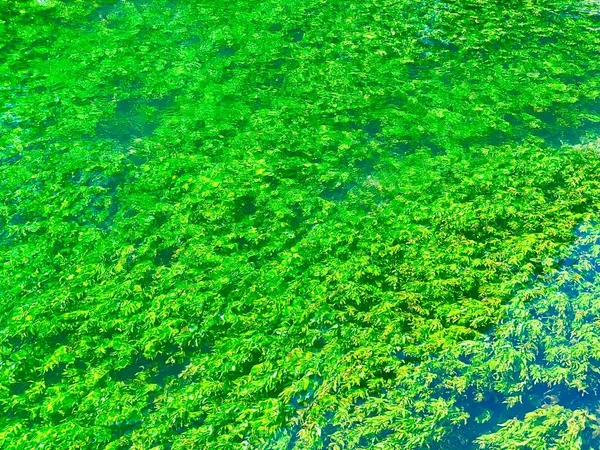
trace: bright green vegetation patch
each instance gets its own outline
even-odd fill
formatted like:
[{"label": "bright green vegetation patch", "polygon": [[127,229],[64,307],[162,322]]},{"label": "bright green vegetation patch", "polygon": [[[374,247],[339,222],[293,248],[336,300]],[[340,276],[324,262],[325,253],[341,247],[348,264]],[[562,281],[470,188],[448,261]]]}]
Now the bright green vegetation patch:
[{"label": "bright green vegetation patch", "polygon": [[[475,418],[461,397],[482,403],[491,384],[482,382],[500,370],[512,341],[491,361],[480,336],[504,316],[504,306],[537,276],[554,273],[579,224],[596,218],[600,201],[600,161],[596,145],[574,146],[591,140],[600,131],[600,35],[596,2],[404,1],[107,1],[10,0],[0,3],[0,439],[0,449],[107,449],[368,448],[403,449],[468,447],[473,441],[486,448],[577,448],[594,420],[593,412],[554,404],[514,419],[502,428],[460,434],[464,423],[488,423],[491,412],[479,411]],[[583,390],[592,383],[593,358],[541,378],[496,377],[495,392],[513,399],[540,380]],[[466,344],[474,346],[470,371],[452,374]],[[448,389],[436,397],[436,379]]]},{"label": "bright green vegetation patch", "polygon": [[[600,227],[596,224],[586,224],[577,230],[578,240],[560,268],[520,291],[506,307],[506,318],[486,336],[463,340],[460,344],[446,347],[446,352],[424,356],[420,362],[409,362],[407,372],[397,389],[383,393],[389,408],[379,417],[369,417],[356,426],[368,427],[370,421],[384,421],[392,428],[405,431],[410,430],[413,438],[427,444],[439,439],[434,448],[477,448],[489,450],[509,449],[564,450],[598,449],[600,430],[600,401],[599,386],[600,334],[597,329],[600,317]],[[348,436],[361,434],[352,429]]]}]

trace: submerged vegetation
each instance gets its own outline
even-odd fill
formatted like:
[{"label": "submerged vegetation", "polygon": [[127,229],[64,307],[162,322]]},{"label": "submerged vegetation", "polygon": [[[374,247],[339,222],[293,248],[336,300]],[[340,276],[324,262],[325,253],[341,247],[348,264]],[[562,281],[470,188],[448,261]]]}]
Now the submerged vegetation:
[{"label": "submerged vegetation", "polygon": [[0,5],[0,449],[311,449],[374,448],[397,449],[589,449],[600,434],[598,384],[600,369],[600,283],[594,283],[599,252],[600,148],[600,6],[593,0],[505,1],[462,0],[340,1],[308,0],[223,1],[143,0],[122,1],[8,0]]}]

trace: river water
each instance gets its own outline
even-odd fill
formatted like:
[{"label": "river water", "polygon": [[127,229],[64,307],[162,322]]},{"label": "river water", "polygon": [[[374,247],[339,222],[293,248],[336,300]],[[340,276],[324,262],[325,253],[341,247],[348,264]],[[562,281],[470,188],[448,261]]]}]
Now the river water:
[{"label": "river water", "polygon": [[[460,157],[485,148],[534,144],[550,152],[578,145],[594,146],[600,132],[600,101],[593,91],[600,72],[596,59],[571,61],[559,27],[585,21],[586,34],[600,16],[597,1],[565,2],[561,10],[544,10],[540,27],[521,35],[496,24],[501,36],[478,34],[483,43],[467,43],[469,32],[449,29],[446,23],[462,10],[450,2],[431,0],[402,6],[374,4],[342,23],[359,23],[368,9],[373,23],[392,22],[404,13],[410,33],[399,47],[412,49],[396,68],[394,45],[366,46],[377,37],[364,24],[351,29],[343,38],[310,28],[313,15],[326,24],[328,4],[315,2],[301,16],[282,24],[275,13],[261,31],[245,32],[262,19],[250,7],[247,21],[228,7],[219,13],[177,2],[103,1],[75,23],[50,12],[38,15],[57,33],[71,33],[78,46],[48,58],[52,34],[31,49],[21,42],[24,58],[10,60],[17,76],[0,89],[4,105],[0,120],[0,167],[23,178],[17,187],[11,175],[0,181],[0,191],[6,194],[0,231],[0,248],[12,264],[22,252],[21,271],[33,268],[13,299],[23,311],[38,308],[39,298],[58,302],[50,311],[66,308],[65,319],[44,321],[48,311],[22,321],[46,324],[51,333],[24,324],[7,345],[15,352],[30,348],[30,357],[18,359],[9,370],[11,399],[27,392],[36,380],[62,400],[72,394],[66,371],[81,391],[73,396],[81,403],[97,394],[89,377],[110,378],[114,392],[103,386],[102,403],[113,394],[114,406],[95,405],[82,423],[93,424],[97,407],[106,441],[127,446],[171,412],[170,388],[182,403],[168,438],[151,442],[170,450],[176,440],[208,432],[203,416],[189,416],[209,401],[216,411],[228,397],[225,391],[193,404],[194,386],[220,382],[242,385],[252,368],[254,353],[237,334],[220,332],[238,325],[225,306],[197,319],[198,299],[188,302],[186,316],[176,308],[181,293],[207,289],[209,299],[230,299],[259,290],[251,280],[272,277],[269,267],[326,226],[315,218],[319,210],[349,209],[377,187],[382,170],[393,171],[406,157]],[[423,448],[455,449],[502,448],[499,439],[519,439],[519,424],[544,421],[547,411],[571,424],[582,417],[579,449],[598,447],[596,410],[600,405],[600,301],[600,224],[590,219],[576,229],[569,249],[555,258],[555,270],[533,279],[504,305],[501,322],[441,355],[431,354],[417,362],[395,353],[429,389],[425,401],[450,403],[445,431],[423,444]],[[266,449],[295,449],[302,445],[303,417],[326,380],[313,372],[306,389],[284,406],[296,414],[267,440]],[[63,425],[70,415],[48,412],[48,418],[13,411],[7,421],[28,423],[14,428],[45,431]],[[335,409],[323,414],[317,447],[332,448],[354,429],[337,426]],[[58,224],[46,260],[39,262],[30,241],[42,247],[47,237],[36,232],[49,224]],[[78,365],[67,357],[55,364],[54,355],[68,343],[90,359]],[[373,448],[399,431],[385,428],[376,435],[360,439],[357,448]],[[394,199],[379,196],[363,207],[367,215]],[[94,313],[94,320],[67,328],[73,316]],[[44,355],[29,372],[15,370],[38,353]],[[235,348],[223,357],[213,350],[218,339]],[[562,428],[548,425],[547,443],[562,438]],[[553,85],[557,99],[536,99],[546,85]],[[281,284],[291,286],[308,271],[304,266],[290,280],[283,274]],[[564,92],[590,85],[585,97],[572,98]],[[198,180],[214,189],[186,195]],[[278,206],[259,219],[261,202]],[[241,318],[255,306],[235,304]],[[260,345],[282,331],[266,329]],[[150,385],[157,389],[135,396],[135,388]],[[248,266],[231,260],[248,252]],[[38,6],[52,9],[57,2],[39,0]],[[542,70],[552,74],[536,88]],[[385,24],[380,29],[395,37],[395,29]],[[334,326],[319,324],[319,331],[332,332]],[[96,352],[96,340],[111,349]],[[121,409],[121,397],[136,405]],[[81,441],[100,448],[103,440]],[[257,186],[271,191],[259,199]],[[257,321],[248,333],[264,330]],[[382,400],[393,396],[390,390],[379,393]],[[76,309],[89,300],[89,312]],[[13,44],[4,47],[5,55],[12,55]],[[209,372],[219,362],[223,373]],[[104,356],[123,350],[125,357]],[[376,72],[385,62],[391,71]],[[68,213],[53,213],[70,204]],[[393,395],[405,395],[400,384]],[[470,68],[463,74],[458,60]],[[322,336],[313,347],[326,345]],[[553,56],[563,65],[555,70]],[[262,245],[264,254],[251,253]],[[291,189],[280,195],[278,186]]]}]

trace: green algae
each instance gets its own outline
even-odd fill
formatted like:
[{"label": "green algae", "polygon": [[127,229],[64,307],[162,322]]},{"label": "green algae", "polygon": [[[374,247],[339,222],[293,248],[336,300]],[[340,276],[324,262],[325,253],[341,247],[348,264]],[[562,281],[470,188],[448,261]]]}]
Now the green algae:
[{"label": "green algae", "polygon": [[[594,2],[362,2],[287,1],[241,2],[118,1],[15,1],[0,4],[0,263],[0,447],[9,449],[138,448],[462,448],[472,441],[491,448],[558,448],[585,438],[584,420],[595,412],[560,405],[542,409],[501,428],[451,440],[474,414],[460,398],[466,391],[484,406],[490,383],[480,382],[502,372],[484,356],[489,349],[473,343],[505,316],[504,306],[525,293],[533,279],[555,272],[578,224],[595,218],[600,197],[599,160],[593,138],[598,134],[600,82],[598,12]],[[587,389],[597,364],[578,355],[546,382]],[[526,383],[507,369],[507,378],[492,388],[517,403]],[[458,355],[466,345],[474,346],[469,371],[453,377],[452,367],[462,359],[437,361],[436,355]],[[438,379],[455,393],[436,394],[433,387]],[[511,347],[506,345],[493,362],[511,357]],[[481,406],[478,421],[494,415]],[[586,327],[593,352],[596,333]]]}]

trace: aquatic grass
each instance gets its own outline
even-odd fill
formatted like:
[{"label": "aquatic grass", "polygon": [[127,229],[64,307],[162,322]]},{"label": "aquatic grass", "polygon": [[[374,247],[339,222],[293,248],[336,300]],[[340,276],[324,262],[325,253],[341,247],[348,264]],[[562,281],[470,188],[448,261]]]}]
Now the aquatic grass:
[{"label": "aquatic grass", "polygon": [[[591,390],[593,364],[582,354],[595,352],[593,329],[581,323],[579,345],[547,347],[553,370],[542,368],[522,381],[514,372],[533,351],[501,325],[508,304],[538,278],[555,273],[578,225],[596,217],[599,197],[597,134],[599,83],[597,18],[579,2],[556,0],[544,3],[457,2],[243,2],[100,1],[3,2],[0,6],[0,105],[5,105],[0,126],[0,410],[0,448],[31,448],[290,448],[450,448],[477,440],[491,448],[504,439],[534,439],[540,429],[555,434],[547,443],[576,442],[582,417],[595,414],[563,404],[520,417],[499,431],[493,426],[460,435],[460,426],[473,421],[464,394],[507,398],[516,406],[533,380]],[[486,359],[484,335],[491,328],[506,331],[511,346],[494,349],[494,357]],[[544,334],[524,316],[524,335],[543,340]],[[497,418],[481,409],[480,422],[497,425]],[[562,306],[566,296],[554,293],[548,301]],[[485,384],[501,367],[504,378]]]}]

